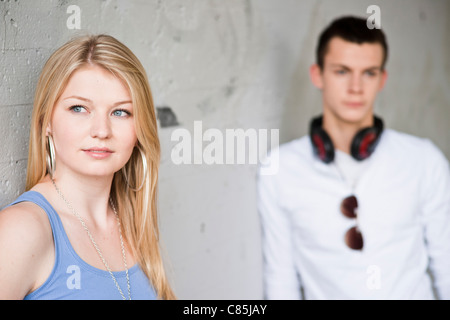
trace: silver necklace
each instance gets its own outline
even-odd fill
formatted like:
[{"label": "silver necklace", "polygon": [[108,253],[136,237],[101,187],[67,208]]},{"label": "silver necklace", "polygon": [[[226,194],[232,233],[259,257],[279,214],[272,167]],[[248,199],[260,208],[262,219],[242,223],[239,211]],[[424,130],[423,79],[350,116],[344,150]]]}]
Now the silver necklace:
[{"label": "silver necklace", "polygon": [[[68,207],[81,223],[84,229],[88,235],[93,245],[102,261],[112,278],[119,292],[124,300],[127,300],[121,289],[118,283],[107,262],[103,256],[100,250],[88,228],[84,221],[81,217],[75,210],[69,201],[64,197],[62,193],[57,186],[53,179],[51,180],[58,194]],[[110,203],[111,205],[117,220],[119,231],[120,240],[122,255],[126,273],[128,296],[129,300],[131,300],[131,291],[127,264],[122,235],[119,217],[113,202],[110,197]]]}]

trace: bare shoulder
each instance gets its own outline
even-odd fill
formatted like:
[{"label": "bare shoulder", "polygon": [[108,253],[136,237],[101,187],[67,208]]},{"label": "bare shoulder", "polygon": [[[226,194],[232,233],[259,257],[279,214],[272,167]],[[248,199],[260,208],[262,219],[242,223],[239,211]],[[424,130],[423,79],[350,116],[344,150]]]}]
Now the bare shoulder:
[{"label": "bare shoulder", "polygon": [[53,240],[51,227],[46,214],[39,206],[30,202],[22,202],[15,205],[8,207],[0,212],[0,298],[23,298],[28,292],[34,288],[36,284],[42,276],[42,272],[49,259],[53,253]]},{"label": "bare shoulder", "polygon": [[26,240],[44,240],[50,235],[51,237],[51,228],[46,214],[42,208],[31,202],[22,202],[9,207],[0,212],[0,234],[4,236],[8,235],[13,238],[19,237],[20,235],[22,241],[29,242]]}]

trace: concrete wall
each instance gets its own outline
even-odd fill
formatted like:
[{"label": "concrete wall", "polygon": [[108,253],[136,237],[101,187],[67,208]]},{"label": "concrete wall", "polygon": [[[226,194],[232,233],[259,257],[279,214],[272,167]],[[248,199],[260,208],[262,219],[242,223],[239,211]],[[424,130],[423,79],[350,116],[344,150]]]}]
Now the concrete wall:
[{"label": "concrete wall", "polygon": [[[54,1],[32,0],[0,0],[0,208],[23,192],[27,154],[28,134],[34,89],[40,70],[51,52],[74,35],[85,32],[111,34],[129,46],[142,61],[148,72],[157,107],[169,106],[180,124],[160,128],[160,138],[163,149],[159,196],[160,228],[172,283],[180,299],[262,299],[260,236],[255,201],[255,165],[249,163],[237,165],[174,164],[170,153],[177,143],[170,139],[174,130],[185,128],[194,135],[194,121],[201,120],[203,129],[216,128],[223,132],[227,129],[279,129],[281,143],[306,134],[310,117],[321,112],[320,93],[309,83],[308,68],[314,60],[314,50],[318,34],[331,19],[342,14],[354,14],[367,17],[366,8],[373,3],[380,7],[382,28],[387,32],[390,49],[388,65],[389,78],[385,89],[377,100],[376,111],[383,116],[388,127],[430,138],[450,157],[449,131],[450,115],[450,2],[445,0],[324,1],[272,0],[106,0]],[[72,15],[66,8],[76,4],[81,10],[81,30],[69,29]]]}]

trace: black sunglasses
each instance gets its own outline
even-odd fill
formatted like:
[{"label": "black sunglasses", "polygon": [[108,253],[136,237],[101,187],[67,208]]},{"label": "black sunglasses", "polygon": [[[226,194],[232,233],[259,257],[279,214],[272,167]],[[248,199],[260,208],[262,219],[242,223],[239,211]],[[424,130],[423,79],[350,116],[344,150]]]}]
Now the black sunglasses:
[{"label": "black sunglasses", "polygon": [[[348,247],[355,250],[361,250],[363,247],[363,238],[361,233],[356,225],[348,230],[345,235],[345,241]],[[357,214],[358,202],[356,197],[353,195],[344,199],[341,204],[341,211],[346,217],[351,218],[356,218]]]}]

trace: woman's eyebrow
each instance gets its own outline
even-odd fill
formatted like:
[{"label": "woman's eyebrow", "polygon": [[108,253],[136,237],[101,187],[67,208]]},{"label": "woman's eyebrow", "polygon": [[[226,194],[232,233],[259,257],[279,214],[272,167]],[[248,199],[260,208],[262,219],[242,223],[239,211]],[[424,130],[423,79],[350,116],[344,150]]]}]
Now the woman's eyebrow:
[{"label": "woman's eyebrow", "polygon": [[124,104],[130,104],[133,102],[129,100],[123,100],[125,101],[120,101],[113,104],[112,106],[114,107]]},{"label": "woman's eyebrow", "polygon": [[64,98],[64,100],[71,99],[77,99],[82,100],[89,103],[92,103],[92,99],[91,101],[90,99],[79,96],[71,96]]},{"label": "woman's eyebrow", "polygon": [[[71,99],[78,99],[92,104],[93,102],[93,101],[87,98],[79,96],[71,96],[64,98],[64,100]],[[130,100],[125,100],[123,101],[119,101],[113,104],[112,106],[114,107],[119,105],[132,103],[132,101]]]}]

